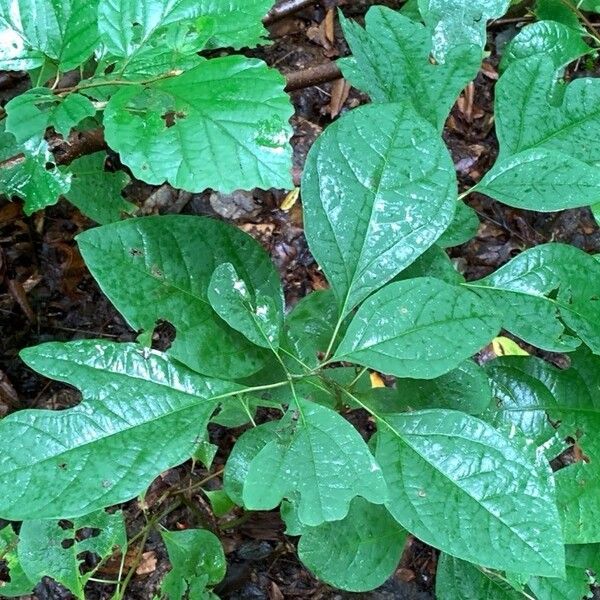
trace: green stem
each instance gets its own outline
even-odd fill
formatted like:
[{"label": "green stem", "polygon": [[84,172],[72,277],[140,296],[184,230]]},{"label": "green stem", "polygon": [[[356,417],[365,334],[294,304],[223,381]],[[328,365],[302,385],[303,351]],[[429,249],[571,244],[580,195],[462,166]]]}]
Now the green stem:
[{"label": "green stem", "polygon": [[53,89],[53,92],[58,95],[61,95],[93,88],[105,86],[118,85],[126,86],[127,85],[147,85],[162,80],[174,77],[180,74],[178,71],[171,71],[149,79],[140,81],[135,81],[119,79],[102,81],[92,81],[86,84],[85,82],[70,87]]}]

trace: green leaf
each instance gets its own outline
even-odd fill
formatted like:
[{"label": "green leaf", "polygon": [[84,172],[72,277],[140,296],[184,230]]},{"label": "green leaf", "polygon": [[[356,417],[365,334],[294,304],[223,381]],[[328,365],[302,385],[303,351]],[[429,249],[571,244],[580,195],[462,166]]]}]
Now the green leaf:
[{"label": "green leaf", "polygon": [[571,545],[566,547],[566,580],[555,578],[533,578],[528,581],[528,585],[538,600],[579,600],[590,597],[590,583],[596,579],[586,572],[591,569],[596,574],[600,573],[600,547],[597,543],[587,545]]},{"label": "green leaf", "polygon": [[375,442],[375,455],[383,470],[388,487],[389,497],[386,507],[403,527],[423,541],[455,556],[492,568],[523,571],[537,575],[561,577],[564,573],[564,550],[553,482],[547,473],[532,463],[522,450],[483,421],[459,412],[438,409],[381,417]]},{"label": "green leaf", "polygon": [[441,600],[523,600],[523,595],[513,589],[492,572],[485,572],[473,564],[459,559],[442,552],[439,559],[436,577],[436,599]]},{"label": "green leaf", "polygon": [[600,174],[597,167],[591,167],[580,160],[548,148],[538,148],[524,151],[503,160],[499,159],[476,187],[478,191],[513,207],[541,212],[551,212],[593,204],[600,200]]},{"label": "green leaf", "polygon": [[600,163],[600,81],[589,78],[576,79],[568,85],[556,84],[556,68],[551,58],[544,56],[534,56],[512,63],[500,79],[496,87],[495,113],[496,117],[496,131],[500,144],[500,153],[493,167],[476,187],[478,191],[490,195],[511,206],[540,211],[553,211],[593,204],[600,200],[600,177],[597,167]]},{"label": "green leaf", "polygon": [[284,301],[282,290],[275,296],[265,295],[258,293],[252,295],[243,279],[238,274],[234,266],[230,263],[222,263],[216,268],[211,277],[208,292],[208,299],[212,307],[218,315],[234,329],[242,334],[255,345],[269,349],[277,349],[279,345],[279,338],[283,320]]},{"label": "green leaf", "polygon": [[486,25],[488,20],[498,18],[505,14],[510,4],[510,0],[487,0],[483,1],[461,0],[418,0],[419,9],[425,23],[432,31],[434,44],[433,49],[434,57],[440,61],[446,60],[451,49],[466,43],[475,45],[483,49],[486,43]]},{"label": "green leaf", "polygon": [[71,93],[62,99],[54,95],[52,91],[47,88],[31,88],[30,90],[13,98],[6,106],[6,131],[13,133],[18,144],[22,144],[31,139],[38,142],[43,139],[46,128],[52,126],[57,132],[66,137],[72,128],[88,117],[95,116],[96,110],[91,101],[86,97],[76,93]]},{"label": "green leaf", "polygon": [[454,264],[445,251],[437,244],[430,248],[415,261],[394,278],[395,281],[402,281],[408,279],[423,277],[432,277],[446,282],[452,284],[457,284],[464,283],[465,279],[457,270]]},{"label": "green leaf", "polygon": [[217,584],[224,578],[226,570],[226,561],[222,545],[218,538],[210,531],[198,529],[190,529],[181,531],[162,531],[161,535],[166,546],[172,569],[163,580],[162,590],[169,600],[179,600],[185,598],[204,598],[206,587]]},{"label": "green leaf", "polygon": [[592,12],[600,13],[600,0],[582,0],[578,5],[580,9]]},{"label": "green leaf", "polygon": [[236,49],[255,46],[268,43],[267,37],[268,33],[262,24],[262,19],[273,5],[273,0],[230,0],[226,2],[214,2],[214,0],[201,0],[200,5],[201,16],[199,20],[200,27],[213,32],[208,45],[214,47],[232,47]]},{"label": "green leaf", "polygon": [[110,172],[104,169],[106,155],[105,151],[92,154],[78,158],[69,165],[68,170],[72,177],[70,189],[65,195],[69,201],[73,204],[84,214],[101,225],[119,221],[125,216],[131,214],[137,209],[136,205],[125,200],[121,193],[124,187],[129,183],[130,179],[123,171]]},{"label": "green leaf", "polygon": [[[565,540],[569,544],[600,542],[600,506],[598,499],[600,492],[600,445],[596,434],[600,427],[600,403],[597,391],[600,387],[600,360],[583,346],[570,355],[571,365],[570,369],[561,370],[539,359],[532,357],[504,357],[500,364],[518,370],[546,387],[547,393],[530,394],[522,399],[520,408],[524,413],[524,418],[545,409],[551,422],[558,426],[557,436],[559,440],[576,440],[580,455],[586,458],[556,471],[557,499]],[[563,451],[564,445],[555,444],[548,450],[554,450],[552,457]]]},{"label": "green leaf", "polygon": [[422,379],[432,379],[450,371],[490,342],[500,329],[499,319],[490,305],[465,288],[454,286],[432,278],[417,278],[389,284],[368,299],[360,306],[334,356],[334,360],[354,362],[399,377],[408,377]]},{"label": "green leaf", "polygon": [[225,492],[238,506],[245,506],[243,496],[243,489],[250,467],[251,462],[268,443],[277,439],[280,424],[275,421],[271,421],[245,431],[236,442],[230,454],[225,467],[223,483]]},{"label": "green leaf", "polygon": [[[561,1],[559,3],[555,0],[536,0],[535,7],[535,15],[540,20],[546,20],[555,21],[575,29],[581,27],[577,14],[568,6]],[[582,4],[578,0],[577,5]]]},{"label": "green leaf", "polygon": [[537,22],[523,27],[507,46],[502,55],[501,67],[504,71],[511,63],[534,56],[547,56],[551,58],[556,70],[592,51],[592,48],[583,41],[581,31],[556,21],[547,20]]},{"label": "green leaf", "polygon": [[94,510],[131,499],[141,492],[163,471],[181,463],[191,456],[220,396],[235,394],[236,384],[202,377],[169,360],[164,354],[131,344],[119,344],[94,340],[65,343],[51,343],[23,350],[20,355],[28,365],[40,373],[77,387],[82,391],[83,403],[62,411],[24,410],[14,413],[0,421],[0,484],[4,490],[0,500],[0,516],[13,520],[80,516]]},{"label": "green leaf", "polygon": [[495,360],[486,365],[486,370],[489,375],[495,402],[484,418],[498,429],[514,426],[520,429],[527,438],[534,441],[537,447],[545,445],[556,436],[556,432],[548,418],[545,409],[555,405],[554,397],[545,384],[532,375],[517,368],[521,361],[512,357],[508,357]]},{"label": "green leaf", "polygon": [[98,42],[97,13],[98,0],[62,0],[58,2],[51,0],[0,0],[0,36],[2,43],[0,50],[0,69],[11,70],[26,70],[41,66],[47,58],[56,62],[63,72],[76,68],[87,60],[93,53]]},{"label": "green leaf", "polygon": [[138,54],[142,53],[167,26],[183,21],[189,21],[200,14],[201,4],[192,0],[170,0],[166,2],[157,2],[153,0],[100,0],[98,15],[98,26],[102,41],[112,56],[127,58],[129,63]]},{"label": "green leaf", "polygon": [[0,123],[0,194],[4,194],[9,197],[16,196],[25,199],[24,210],[27,215],[56,203],[60,195],[66,193],[70,186],[71,176],[58,170],[53,162],[54,158],[50,152],[47,143],[43,140],[29,140],[23,145],[17,144],[13,135],[4,131],[4,126]]},{"label": "green leaf", "polygon": [[336,295],[342,316],[409,265],[434,243],[451,222],[456,204],[456,176],[448,152],[433,127],[415,114],[409,106],[397,104],[364,106],[349,113],[327,128],[310,150],[304,172],[302,186],[306,236],[312,253],[323,269]]},{"label": "green leaf", "polygon": [[466,360],[455,369],[435,379],[396,379],[397,396],[411,409],[438,408],[453,409],[472,414],[480,414],[490,405],[492,394],[489,381],[485,371],[471,360]]},{"label": "green leaf", "polygon": [[297,400],[298,415],[291,409],[275,438],[268,442],[250,462],[243,489],[243,499],[245,507],[252,510],[270,510],[279,505],[284,498],[292,499],[296,493],[299,497],[297,503],[298,515],[301,522],[307,525],[317,526],[324,522],[339,520],[347,515],[351,499],[360,495],[375,504],[385,502],[386,488],[380,469],[360,435],[349,422],[332,410],[303,400]]},{"label": "green leaf", "polygon": [[[319,351],[324,354],[333,335],[338,313],[334,295],[331,289],[314,291],[304,298],[300,300],[286,318],[286,335],[287,345],[291,351],[302,363],[310,368],[315,368],[319,364],[318,355]],[[297,362],[292,359],[291,364],[297,372]]]},{"label": "green leaf", "polygon": [[454,218],[447,229],[438,240],[439,245],[445,248],[457,246],[469,241],[476,235],[480,225],[479,219],[475,210],[463,202],[458,200]]},{"label": "green leaf", "polygon": [[283,91],[284,79],[276,70],[268,68],[262,61],[235,56],[207,60],[178,76],[161,80],[147,86],[135,85],[123,86],[110,100],[104,112],[105,133],[108,145],[119,153],[123,162],[130,167],[134,175],[148,183],[160,184],[166,181],[175,186],[195,193],[212,187],[226,193],[237,189],[268,188],[291,188],[291,148],[288,142],[292,132],[288,121],[293,111],[288,97]]},{"label": "green leaf", "polygon": [[536,577],[528,581],[528,585],[537,600],[581,600],[590,597],[590,578],[584,570],[567,566],[566,571],[566,579],[554,578],[546,578]]},{"label": "green leaf", "polygon": [[411,104],[418,114],[441,131],[448,115],[459,94],[476,75],[483,57],[479,47],[470,45],[459,46],[451,50],[444,62],[433,64],[429,61],[432,45],[431,35],[424,25],[386,7],[376,6],[370,8],[366,16],[366,31],[353,21],[342,19],[343,30],[353,56],[339,61],[343,74],[352,84],[368,93],[374,102],[394,102]]},{"label": "green leaf", "polygon": [[7,570],[10,581],[0,581],[0,593],[3,598],[12,597],[20,597],[30,594],[37,582],[31,582],[27,577],[22,567],[18,556],[17,549],[18,538],[14,531],[10,525],[6,525],[0,532],[0,554]]},{"label": "green leaf", "polygon": [[224,378],[240,378],[256,372],[264,363],[266,351],[257,348],[242,335],[230,329],[211,307],[207,296],[211,275],[220,263],[232,263],[251,293],[264,297],[281,298],[281,288],[278,276],[267,254],[256,241],[233,226],[208,218],[172,215],[128,220],[87,231],[78,237],[79,246],[87,266],[106,294],[134,329],[152,330],[158,320],[166,320],[175,327],[176,337],[167,353],[199,372]]},{"label": "green leaf", "polygon": [[343,520],[324,523],[317,527],[309,527],[305,529],[299,542],[298,549],[300,560],[320,579],[338,588],[355,592],[369,591],[380,586],[391,576],[398,565],[407,537],[407,532],[396,523],[384,506],[372,504],[359,497],[352,501],[348,514]]},{"label": "green leaf", "polygon": [[465,285],[479,292],[490,301],[495,303],[503,321],[502,326],[515,335],[540,348],[559,352],[572,351],[579,343],[577,339],[565,333],[563,323],[572,330],[595,352],[600,354],[600,264],[591,256],[576,247],[554,243],[537,246],[523,252],[489,276]]},{"label": "green leaf", "polygon": [[[80,573],[80,566],[83,561],[78,556],[83,552],[88,551],[94,553],[101,559],[111,556],[117,546],[124,555],[127,548],[127,537],[122,512],[109,514],[104,511],[99,511],[92,514],[75,519],[70,527],[61,526],[58,521],[44,520],[25,521],[21,527],[19,536],[18,555],[24,571],[29,579],[36,582],[47,576],[62,584],[78,598],[84,599],[84,586],[91,573],[87,576]],[[77,538],[75,533],[85,528],[100,530],[98,535],[82,539]]]},{"label": "green leaf", "polygon": [[203,490],[210,503],[213,514],[217,517],[221,517],[228,513],[235,507],[235,503],[231,500],[224,490],[217,490],[211,491]]}]

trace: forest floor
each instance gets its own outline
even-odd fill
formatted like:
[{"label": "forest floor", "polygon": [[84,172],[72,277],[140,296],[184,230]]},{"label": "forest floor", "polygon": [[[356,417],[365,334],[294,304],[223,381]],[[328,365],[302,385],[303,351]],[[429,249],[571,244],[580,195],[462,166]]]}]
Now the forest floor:
[{"label": "forest floor", "polygon": [[[26,367],[17,356],[20,349],[47,341],[98,337],[127,342],[136,336],[105,298],[84,265],[73,237],[94,224],[63,200],[44,211],[25,218],[20,203],[0,202],[0,416],[18,408],[62,409],[80,401],[77,391],[43,378]],[[377,599],[432,599],[437,552],[417,540],[411,540],[395,575],[379,590],[365,594],[343,594],[320,583],[298,563],[293,538],[285,537],[278,512],[234,513],[224,527],[214,519],[205,497],[198,491],[188,491],[210,474],[200,465],[189,462],[162,475],[149,489],[143,508],[136,500],[124,505],[129,535],[133,536],[144,526],[147,515],[162,514],[179,491],[184,501],[161,521],[167,528],[207,527],[217,532],[224,545],[229,566],[225,581],[215,590],[222,599],[253,600],[360,598]],[[139,205],[141,214],[180,212],[186,214],[209,215],[232,222],[265,244],[282,276],[289,308],[310,291],[325,287],[325,282],[304,240],[300,202],[287,211],[280,210],[284,191],[239,192],[226,197],[217,193],[188,194],[166,186],[155,187],[134,181],[126,190],[128,199]],[[512,209],[473,193],[468,200],[482,221],[475,239],[450,251],[458,269],[470,279],[482,277],[524,249],[552,240],[575,245],[589,252],[600,252],[600,232],[588,209],[569,210],[549,215]],[[507,18],[489,25],[489,54],[474,84],[461,95],[443,133],[452,154],[461,185],[468,188],[490,167],[498,151],[493,129],[493,85],[498,76],[498,49],[518,31],[519,23]],[[287,74],[331,61],[348,53],[332,4],[317,3],[270,26],[272,44],[250,53]],[[323,129],[347,110],[367,101],[366,97],[340,80],[292,92],[294,107],[294,179],[298,183],[306,153]],[[169,565],[159,534],[151,533],[143,547],[133,543],[124,565],[136,568],[126,598],[150,600]],[[211,426],[211,441],[220,447],[206,486],[220,487],[220,471],[232,446],[244,429],[234,430]],[[0,73],[0,106],[27,87],[28,81],[18,74]],[[361,20],[371,3],[399,7],[402,1],[339,0],[337,4],[347,16]],[[43,581],[32,598],[43,600],[71,598],[70,594],[52,581]],[[109,599],[114,588],[109,585],[89,584],[89,600]],[[118,575],[118,559],[103,566],[99,576],[110,580]],[[169,331],[155,332],[157,348],[164,344]],[[575,69],[573,77],[589,74]],[[114,156],[114,167],[121,167]]]}]

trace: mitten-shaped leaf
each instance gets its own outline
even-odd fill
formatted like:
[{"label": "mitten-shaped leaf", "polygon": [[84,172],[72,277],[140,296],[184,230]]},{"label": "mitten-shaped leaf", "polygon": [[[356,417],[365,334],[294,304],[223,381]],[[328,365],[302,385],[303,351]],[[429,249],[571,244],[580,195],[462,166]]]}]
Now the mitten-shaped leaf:
[{"label": "mitten-shaped leaf", "polygon": [[63,344],[51,343],[24,350],[21,355],[28,365],[42,374],[81,388],[84,400],[78,406],[61,411],[33,410],[19,411],[0,421],[0,484],[4,491],[0,498],[0,516],[11,520],[73,517],[132,498],[144,490],[161,472],[186,460],[194,451],[220,396],[233,394],[239,388],[235,384],[205,378],[170,360],[163,354],[134,345],[88,340]]},{"label": "mitten-shaped leaf", "polygon": [[496,86],[495,114],[497,135],[500,143],[500,153],[493,167],[475,188],[511,206],[540,211],[553,211],[593,204],[600,200],[600,173],[597,167],[600,161],[600,79],[579,78],[568,85],[556,84],[556,67],[551,58],[544,56],[534,56],[525,60],[519,60],[510,65]]},{"label": "mitten-shaped leaf", "polygon": [[569,352],[579,345],[579,339],[565,333],[564,324],[575,332],[594,352],[600,353],[600,263],[591,256],[574,246],[554,243],[540,245],[523,252],[492,274],[480,280],[465,284],[495,304],[504,328],[533,345],[550,351]]},{"label": "mitten-shaped leaf", "polygon": [[229,327],[212,308],[208,299],[209,284],[215,268],[222,263],[231,263],[244,281],[250,293],[269,297],[281,303],[281,288],[278,276],[267,254],[253,238],[230,225],[207,218],[174,215],[129,220],[86,231],[78,237],[79,246],[88,267],[108,297],[134,328],[151,331],[159,320],[169,321],[175,328],[177,334],[168,353],[200,373],[226,378],[238,378],[254,373],[263,365],[266,351],[256,347],[243,336]]}]

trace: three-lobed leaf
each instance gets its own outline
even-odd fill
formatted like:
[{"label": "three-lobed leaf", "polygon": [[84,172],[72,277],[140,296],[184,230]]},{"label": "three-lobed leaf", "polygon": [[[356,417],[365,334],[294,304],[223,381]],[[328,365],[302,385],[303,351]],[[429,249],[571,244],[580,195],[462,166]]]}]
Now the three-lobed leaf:
[{"label": "three-lobed leaf", "polygon": [[366,29],[349,20],[342,20],[344,32],[353,56],[339,62],[345,77],[356,86],[368,93],[374,102],[388,102],[409,103],[422,118],[431,122],[437,129],[441,130],[453,104],[461,91],[476,76],[482,57],[480,47],[467,44],[453,48],[443,62],[433,64],[429,61],[432,46],[431,33],[420,23],[416,22],[397,12],[382,6],[375,6],[368,10],[365,21]]},{"label": "three-lobed leaf", "polygon": [[30,139],[23,145],[17,144],[13,135],[4,129],[5,124],[0,124],[0,194],[5,194],[9,197],[16,196],[25,199],[24,210],[27,215],[56,203],[60,195],[65,193],[70,189],[71,175],[60,171],[53,162],[54,158],[50,152],[46,141],[42,139]]},{"label": "three-lobed leaf", "polygon": [[73,93],[63,98],[57,98],[49,88],[33,88],[14,98],[6,104],[6,130],[14,135],[17,143],[23,144],[29,140],[42,141],[47,127],[53,126],[56,131],[66,137],[70,130],[86,118],[95,115],[96,109],[90,100],[81,94]]},{"label": "three-lobed leaf", "polygon": [[[127,548],[127,539],[123,515],[120,511],[110,514],[102,510],[76,519],[66,527],[62,522],[50,520],[27,520],[21,525],[18,547],[18,557],[23,570],[30,581],[37,583],[44,577],[50,577],[70,590],[77,598],[84,600],[84,586],[91,573],[87,576],[80,573],[81,553],[88,551],[93,553],[101,559],[109,557],[118,548],[123,554]],[[76,535],[81,530],[87,528],[97,531],[97,535],[79,540]]]},{"label": "three-lobed leaf", "polygon": [[208,530],[198,529],[189,529],[181,531],[162,531],[161,535],[167,549],[168,556],[172,567],[162,582],[161,590],[169,600],[181,600],[185,598],[217,598],[207,591],[207,586],[214,586],[224,578],[226,571],[226,562],[223,547],[216,535]]},{"label": "three-lobed leaf", "polygon": [[[357,496],[361,496],[373,503],[380,504],[386,500],[386,486],[380,469],[360,435],[348,421],[330,409],[298,398],[296,409],[291,409],[286,418],[274,432],[276,436],[260,449],[248,466],[243,488],[243,503],[246,508],[254,510],[270,510],[279,505],[284,498],[293,499],[297,497],[297,507],[299,520],[306,525],[317,526],[324,522],[340,520],[347,515],[351,500]],[[269,431],[273,434],[273,426],[269,423]]]},{"label": "three-lobed leaf", "polygon": [[123,188],[129,183],[130,179],[123,171],[112,172],[105,170],[106,152],[97,152],[74,160],[65,171],[71,175],[71,182],[69,190],[63,195],[84,214],[102,225],[119,221],[136,210],[136,205],[126,200],[122,195]]}]

